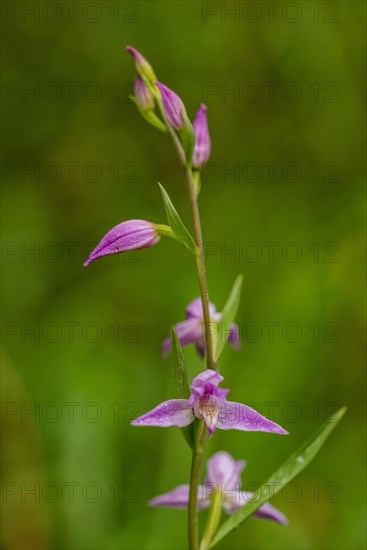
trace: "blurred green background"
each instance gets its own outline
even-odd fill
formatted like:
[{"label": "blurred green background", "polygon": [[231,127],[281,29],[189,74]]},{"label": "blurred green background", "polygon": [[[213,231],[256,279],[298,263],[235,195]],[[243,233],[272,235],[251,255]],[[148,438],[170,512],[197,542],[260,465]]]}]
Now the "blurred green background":
[{"label": "blurred green background", "polygon": [[[128,99],[134,74],[133,62],[123,48],[127,43],[136,47],[150,60],[160,79],[181,96],[192,118],[201,102],[206,101],[213,147],[200,200],[211,299],[222,309],[237,273],[244,273],[243,298],[238,316],[242,345],[240,353],[226,348],[220,364],[232,400],[249,403],[291,431],[289,437],[217,431],[207,448],[207,455],[223,448],[249,464],[243,474],[244,486],[261,483],[337,406],[348,405],[348,414],[312,464],[273,503],[289,517],[289,527],[251,519],[219,546],[224,549],[361,549],[364,545],[364,438],[361,428],[364,392],[363,345],[363,249],[364,53],[364,2],[228,2],[105,2],[3,2],[3,296],[2,334],[3,356],[3,548],[18,548],[162,550],[186,548],[186,519],[184,511],[148,508],[145,501],[188,480],[190,452],[178,430],[132,428],[128,421],[171,396],[169,363],[161,358],[160,345],[172,322],[182,321],[186,304],[198,295],[195,265],[189,253],[174,242],[164,239],[153,249],[115,258],[106,258],[86,268],[81,267],[93,245],[115,224],[134,217],[165,223],[157,180],[165,186],[189,227],[190,219],[184,180],[170,140],[145,123]],[[192,348],[185,350],[191,376],[204,367]]]}]

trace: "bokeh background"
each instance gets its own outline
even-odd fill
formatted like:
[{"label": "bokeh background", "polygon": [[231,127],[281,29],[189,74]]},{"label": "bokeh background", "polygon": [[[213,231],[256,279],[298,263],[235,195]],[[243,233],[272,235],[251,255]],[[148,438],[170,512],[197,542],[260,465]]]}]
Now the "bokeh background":
[{"label": "bokeh background", "polygon": [[[3,2],[3,297],[2,336],[3,395],[2,502],[3,547],[9,549],[181,549],[186,547],[186,512],[146,507],[150,498],[188,481],[190,451],[178,430],[136,429],[128,421],[171,396],[170,363],[161,359],[160,346],[172,323],[182,320],[186,304],[199,293],[191,254],[170,240],[136,254],[104,259],[86,268],[81,267],[93,245],[115,224],[135,217],[165,223],[157,180],[166,187],[188,227],[190,216],[183,177],[170,140],[145,123],[129,99],[135,69],[123,46],[133,44],[150,60],[161,80],[181,95],[192,118],[201,102],[206,101],[213,147],[200,199],[210,293],[220,311],[238,272],[244,274],[243,298],[237,320],[241,330],[242,351],[225,350],[220,365],[233,400],[249,403],[291,431],[289,437],[217,431],[207,448],[207,455],[223,448],[248,463],[242,479],[246,488],[257,487],[337,406],[348,405],[348,414],[311,465],[273,503],[290,518],[287,528],[252,518],[220,545],[221,549],[361,549],[364,545],[364,439],[361,427],[364,394],[363,343],[363,255],[364,38],[365,10],[363,2],[266,2],[116,1],[92,2]],[[193,349],[186,348],[190,377],[204,368]]]}]

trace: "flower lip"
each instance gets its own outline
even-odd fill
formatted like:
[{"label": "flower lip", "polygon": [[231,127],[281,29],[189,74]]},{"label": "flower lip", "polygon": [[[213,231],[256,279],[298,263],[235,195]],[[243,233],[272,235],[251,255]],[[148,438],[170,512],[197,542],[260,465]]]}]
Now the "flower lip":
[{"label": "flower lip", "polygon": [[214,386],[212,384],[208,383],[207,383],[204,388],[204,394],[207,395],[212,395],[214,392]]},{"label": "flower lip", "polygon": [[194,406],[195,416],[203,418],[203,419],[209,431],[211,437],[215,430],[218,423],[218,419],[221,407],[221,402],[212,394],[205,394]]}]

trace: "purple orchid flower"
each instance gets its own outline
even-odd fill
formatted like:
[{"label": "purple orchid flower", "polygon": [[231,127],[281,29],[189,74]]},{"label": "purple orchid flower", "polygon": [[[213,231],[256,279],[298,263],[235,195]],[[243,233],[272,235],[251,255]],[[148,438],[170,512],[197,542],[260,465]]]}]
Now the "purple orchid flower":
[{"label": "purple orchid flower", "polygon": [[87,266],[92,262],[103,256],[115,254],[131,250],[138,250],[150,247],[158,243],[160,236],[156,230],[154,224],[150,222],[142,220],[129,220],[119,224],[110,230],[91,253],[89,257],[83,265]]},{"label": "purple orchid flower", "polygon": [[173,127],[177,130],[181,130],[185,125],[184,115],[186,114],[186,110],[184,105],[182,101],[176,93],[160,82],[155,83],[159,90],[161,94],[163,106],[166,115],[168,120]]},{"label": "purple orchid flower", "polygon": [[134,86],[134,90],[135,96],[139,104],[144,111],[150,110],[154,110],[154,99],[152,94],[148,87],[143,80],[139,75],[137,75]]},{"label": "purple orchid flower", "polygon": [[[187,319],[175,325],[175,329],[180,342],[181,346],[185,346],[194,343],[200,356],[205,357],[205,331],[202,304],[201,298],[196,298],[186,307],[186,315]],[[238,325],[233,323],[230,327],[227,341],[236,349],[240,348]],[[210,318],[214,323],[218,323],[221,318],[221,313],[216,312],[216,306],[210,302],[209,307]],[[162,352],[163,356],[167,356],[171,348],[171,337],[169,337],[162,343]]]},{"label": "purple orchid flower", "polygon": [[230,390],[217,387],[224,378],[216,371],[207,369],[193,379],[191,386],[191,396],[187,399],[177,399],[165,401],[144,415],[134,420],[132,424],[138,426],[148,426],[167,427],[174,426],[182,428],[192,423],[195,418],[203,419],[211,437],[217,428],[224,430],[235,429],[243,431],[258,431],[285,434],[289,433],[280,426],[264,417],[251,408],[239,403],[226,401],[226,396]]},{"label": "purple orchid flower", "polygon": [[207,112],[207,108],[205,104],[201,104],[201,105],[193,123],[193,126],[195,134],[195,146],[193,156],[193,168],[200,169],[208,160],[210,155],[211,149],[211,142],[208,128],[206,110]]},{"label": "purple orchid flower", "polygon": [[135,66],[136,70],[140,76],[145,77],[152,85],[157,80],[156,76],[152,67],[142,54],[136,49],[130,46],[127,46],[126,49],[131,55],[133,59]]},{"label": "purple orchid flower", "polygon": [[[246,464],[243,460],[235,461],[231,455],[223,451],[214,454],[207,462],[207,474],[204,484],[198,486],[198,510],[209,508],[213,494],[217,491],[221,491],[221,500],[224,511],[229,515],[233,514],[237,510],[253,499],[253,493],[240,490],[241,484],[241,480],[240,475]],[[189,498],[189,485],[180,485],[171,491],[162,495],[156,497],[149,502],[149,505],[155,507],[159,506],[180,509],[187,509]],[[253,517],[271,520],[284,525],[288,523],[287,518],[278,510],[269,503],[264,503],[253,515]]]}]

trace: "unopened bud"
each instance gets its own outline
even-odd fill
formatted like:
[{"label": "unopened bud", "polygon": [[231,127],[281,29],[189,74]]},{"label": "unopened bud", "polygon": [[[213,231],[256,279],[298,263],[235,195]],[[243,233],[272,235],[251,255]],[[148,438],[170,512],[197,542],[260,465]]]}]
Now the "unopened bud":
[{"label": "unopened bud", "polygon": [[127,46],[126,49],[131,55],[135,64],[135,67],[138,73],[143,79],[147,79],[152,85],[156,82],[157,78],[152,67],[149,63],[140,52],[131,46]]},{"label": "unopened bud", "polygon": [[154,109],[154,99],[152,94],[148,87],[140,76],[138,75],[135,80],[134,90],[136,98],[142,110],[147,111]]}]

